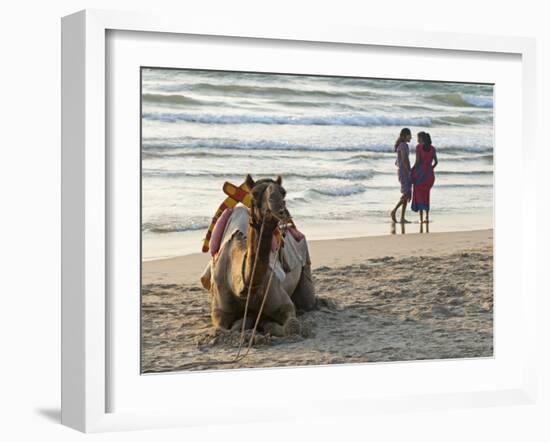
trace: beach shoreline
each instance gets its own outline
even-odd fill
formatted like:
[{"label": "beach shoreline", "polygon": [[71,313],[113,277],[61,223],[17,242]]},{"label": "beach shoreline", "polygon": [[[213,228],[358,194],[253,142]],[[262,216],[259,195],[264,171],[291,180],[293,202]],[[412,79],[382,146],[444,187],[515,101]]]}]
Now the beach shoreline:
[{"label": "beach shoreline", "polygon": [[[298,228],[307,235],[309,241],[321,241],[386,236],[393,234],[402,234],[402,226],[406,235],[417,233],[421,230],[417,213],[408,211],[405,217],[412,222],[403,226],[399,224],[392,224],[389,217],[390,209],[388,208],[387,217],[374,220],[366,218],[360,222],[349,220],[336,219],[332,220],[321,220],[312,223],[311,220],[300,220]],[[142,232],[142,261],[149,261],[180,257],[186,255],[196,254],[200,251],[207,228],[181,232],[168,232],[161,234],[152,234],[148,232]],[[493,224],[493,210],[475,214],[437,213],[437,217],[432,216],[431,223],[429,227],[431,233],[448,233],[489,229]]]},{"label": "beach shoreline", "polygon": [[[492,243],[493,229],[470,230],[450,232],[418,233],[408,233],[403,235],[399,233],[400,225],[396,225],[397,232],[393,235],[363,236],[346,238],[315,240],[308,241],[313,269],[322,266],[332,266],[357,262],[367,259],[378,258],[386,256],[403,257],[424,254],[450,253],[454,251]],[[210,253],[194,253],[181,256],[149,260],[143,260],[142,265],[142,284],[159,283],[183,283],[188,284],[198,282],[200,275],[211,257]]]}]

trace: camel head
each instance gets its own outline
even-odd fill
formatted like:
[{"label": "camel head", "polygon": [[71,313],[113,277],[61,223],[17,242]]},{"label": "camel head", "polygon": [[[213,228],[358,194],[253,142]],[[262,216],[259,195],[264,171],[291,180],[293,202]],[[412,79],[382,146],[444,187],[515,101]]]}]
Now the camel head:
[{"label": "camel head", "polygon": [[282,177],[278,176],[275,180],[271,179],[261,179],[256,181],[248,174],[246,178],[246,183],[251,190],[252,197],[251,210],[253,220],[257,223],[265,222],[266,226],[275,228],[280,223],[286,223],[290,221],[290,215],[286,207],[285,199],[286,191],[282,186]]}]

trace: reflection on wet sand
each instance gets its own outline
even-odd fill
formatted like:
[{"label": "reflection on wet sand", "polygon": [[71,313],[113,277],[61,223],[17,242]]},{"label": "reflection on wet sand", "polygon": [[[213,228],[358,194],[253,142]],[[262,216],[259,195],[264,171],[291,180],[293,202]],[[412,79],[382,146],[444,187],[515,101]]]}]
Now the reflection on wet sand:
[{"label": "reflection on wet sand", "polygon": [[[406,234],[406,227],[407,223],[398,223],[392,222],[391,224],[391,228],[390,233],[393,235],[397,234],[399,230],[400,235],[401,234]],[[420,232],[418,233],[429,233],[429,223],[424,222],[420,223],[419,222],[420,228]],[[398,230],[397,227],[399,224],[400,228]]]},{"label": "reflection on wet sand", "polygon": [[[429,233],[429,223],[427,222],[421,222],[420,225],[420,233],[424,233],[424,229],[425,231],[425,233]],[[425,225],[425,230],[424,228]]]},{"label": "reflection on wet sand", "polygon": [[397,231],[396,226],[399,225],[400,227],[400,234],[405,234],[406,232],[406,227],[405,229],[406,223],[398,223],[392,222],[391,225],[391,234],[394,235],[398,232]]}]

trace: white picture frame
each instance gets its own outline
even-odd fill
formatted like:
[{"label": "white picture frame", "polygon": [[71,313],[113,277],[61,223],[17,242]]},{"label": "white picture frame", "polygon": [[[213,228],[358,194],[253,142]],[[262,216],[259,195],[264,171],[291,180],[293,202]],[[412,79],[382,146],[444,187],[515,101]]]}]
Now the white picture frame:
[{"label": "white picture frame", "polygon": [[[328,43],[448,51],[465,51],[475,53],[512,54],[521,57],[522,91],[521,127],[522,219],[534,219],[536,193],[525,189],[534,189],[536,156],[534,139],[535,79],[535,43],[533,39],[514,37],[501,37],[418,31],[396,31],[312,24],[298,27],[261,23],[212,22],[205,18],[156,16],[150,14],[87,10],[63,18],[62,25],[62,424],[86,432],[207,424],[215,415],[197,407],[195,413],[162,410],[109,412],[108,396],[111,387],[108,374],[111,356],[107,336],[111,319],[108,300],[108,256],[110,204],[106,123],[108,118],[106,73],[107,55],[106,34],[111,31],[160,33],[164,35],[197,35],[293,42]],[[430,391],[423,394],[398,394],[389,391],[375,397],[361,394],[353,397],[335,394],[324,399],[314,398],[308,401],[309,408],[291,407],[270,413],[270,419],[363,414],[382,409],[389,412],[408,410],[533,403],[536,391],[534,339],[526,339],[520,359],[521,373],[499,388],[482,389],[479,385],[464,391]],[[535,334],[536,301],[535,267],[528,264],[536,255],[535,234],[522,223],[521,228],[521,317],[518,323],[523,329],[523,338]],[[265,418],[261,411],[255,410],[240,421],[257,421]],[[377,370],[394,370],[395,365],[381,364]],[[278,371],[264,371],[263,377],[275,377]],[[357,366],[347,371],[356,375],[363,367]],[[416,365],[411,370],[421,371],[424,366]],[[225,372],[222,376],[240,376]],[[293,370],[283,370],[288,377]],[[235,414],[226,421],[235,421]]]}]

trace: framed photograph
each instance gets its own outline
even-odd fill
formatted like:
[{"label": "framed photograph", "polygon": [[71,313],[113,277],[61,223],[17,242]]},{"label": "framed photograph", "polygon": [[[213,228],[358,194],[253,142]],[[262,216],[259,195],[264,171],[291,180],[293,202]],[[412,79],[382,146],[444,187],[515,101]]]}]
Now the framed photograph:
[{"label": "framed photograph", "polygon": [[535,400],[534,347],[536,290],[533,266],[535,235],[526,221],[535,217],[533,120],[535,88],[533,39],[422,32],[396,32],[338,26],[290,28],[248,23],[226,23],[104,11],[81,11],[62,20],[62,220],[62,423],[85,432],[238,422],[433,409],[529,403]]}]

